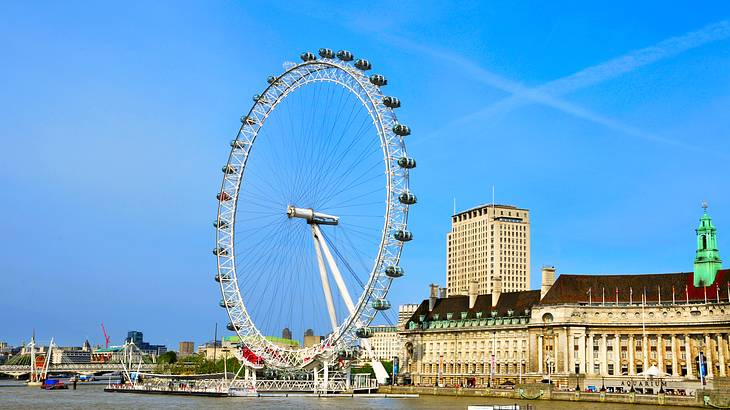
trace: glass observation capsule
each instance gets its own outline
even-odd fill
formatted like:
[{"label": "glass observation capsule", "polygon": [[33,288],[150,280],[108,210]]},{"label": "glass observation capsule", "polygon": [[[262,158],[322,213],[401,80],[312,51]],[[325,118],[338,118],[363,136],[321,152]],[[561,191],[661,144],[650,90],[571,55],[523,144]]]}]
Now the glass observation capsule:
[{"label": "glass observation capsule", "polygon": [[320,56],[323,58],[331,59],[334,58],[335,54],[334,54],[333,50],[325,48],[320,48],[318,51]]},{"label": "glass observation capsule", "polygon": [[406,242],[412,240],[413,236],[411,232],[406,230],[399,230],[394,233],[394,238],[402,242]]},{"label": "glass observation capsule", "polygon": [[217,256],[224,256],[228,255],[228,251],[226,248],[222,247],[219,247],[213,250],[213,254]]},{"label": "glass observation capsule", "polygon": [[416,167],[416,160],[412,158],[408,157],[400,157],[397,162],[400,167],[403,168],[407,169],[411,169]]},{"label": "glass observation capsule", "polygon": [[359,60],[355,61],[354,66],[359,69],[365,71],[369,70],[372,68],[371,64],[368,60],[362,59],[357,59]]},{"label": "glass observation capsule", "polygon": [[222,167],[222,172],[227,175],[229,175],[237,173],[238,168],[232,165],[229,164]]},{"label": "glass observation capsule", "polygon": [[232,148],[238,149],[242,149],[246,148],[247,144],[246,141],[240,140],[232,140],[230,144]]},{"label": "glass observation capsule", "polygon": [[395,97],[390,96],[386,96],[384,97],[383,97],[382,101],[384,105],[390,108],[398,108],[402,105],[399,99]]},{"label": "glass observation capsule", "polygon": [[408,191],[404,191],[398,197],[400,202],[404,204],[410,205],[415,204],[417,201],[417,197]]},{"label": "glass observation capsule", "polygon": [[383,311],[387,310],[391,308],[391,305],[389,301],[385,299],[377,299],[372,302],[372,307],[376,310]]},{"label": "glass observation capsule", "polygon": [[214,279],[215,279],[216,282],[227,281],[231,280],[231,279],[230,275],[226,274],[220,275],[222,274],[216,274]]},{"label": "glass observation capsule", "polygon": [[230,195],[224,191],[222,191],[216,195],[216,198],[220,201],[228,201],[232,199]]},{"label": "glass observation capsule", "polygon": [[317,58],[313,53],[309,52],[305,52],[301,54],[300,57],[304,62],[313,61],[317,59]]},{"label": "glass observation capsule", "polygon": [[380,87],[383,86],[387,85],[388,83],[387,79],[382,75],[378,74],[375,74],[369,77],[369,81],[373,84]]},{"label": "glass observation capsule", "polygon": [[270,84],[274,84],[272,83],[276,82],[276,77],[274,76],[268,76],[267,79],[267,83]]},{"label": "glass observation capsule", "polygon": [[241,116],[240,119],[242,124],[249,125],[255,125],[256,123],[256,119],[248,116]]},{"label": "glass observation capsule", "polygon": [[228,222],[221,220],[217,220],[213,222],[213,226],[216,228],[223,229],[227,229],[229,226]]},{"label": "glass observation capsule", "polygon": [[388,266],[385,270],[386,277],[387,276],[393,278],[398,278],[404,276],[405,272],[403,268],[399,266]]},{"label": "glass observation capsule", "polygon": [[229,322],[226,327],[229,331],[235,331],[239,329],[240,329],[240,325],[237,325],[233,323]]},{"label": "glass observation capsule", "polygon": [[397,124],[392,127],[393,132],[398,135],[401,136],[405,136],[410,135],[411,132],[409,127],[405,125],[401,124]]},{"label": "glass observation capsule", "polygon": [[357,337],[362,338],[371,338],[373,335],[373,330],[370,328],[366,327],[362,327],[357,329],[355,333]]},{"label": "glass observation capsule", "polygon": [[255,102],[259,102],[265,104],[269,104],[268,100],[266,100],[263,96],[259,94],[255,94],[252,98],[253,101]]},{"label": "glass observation capsule", "polygon": [[338,59],[348,62],[353,60],[353,55],[350,51],[344,50],[339,50],[336,55]]},{"label": "glass observation capsule", "polygon": [[219,306],[225,308],[227,307],[227,305],[224,299],[221,299],[219,303]]}]

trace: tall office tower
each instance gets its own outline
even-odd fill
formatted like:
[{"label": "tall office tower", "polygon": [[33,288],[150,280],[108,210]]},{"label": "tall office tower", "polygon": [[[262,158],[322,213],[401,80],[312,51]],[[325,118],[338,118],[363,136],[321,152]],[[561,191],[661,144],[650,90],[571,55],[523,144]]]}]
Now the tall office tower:
[{"label": "tall office tower", "polygon": [[398,321],[397,326],[399,327],[403,327],[406,321],[411,318],[411,317],[418,307],[418,304],[405,304],[403,305],[399,305]]},{"label": "tall office tower", "polygon": [[452,229],[447,235],[447,295],[466,295],[470,281],[476,281],[478,294],[492,294],[493,279],[499,276],[502,280],[502,292],[529,290],[530,268],[530,229],[529,210],[506,205],[497,205],[487,204],[459,212],[452,216]]}]

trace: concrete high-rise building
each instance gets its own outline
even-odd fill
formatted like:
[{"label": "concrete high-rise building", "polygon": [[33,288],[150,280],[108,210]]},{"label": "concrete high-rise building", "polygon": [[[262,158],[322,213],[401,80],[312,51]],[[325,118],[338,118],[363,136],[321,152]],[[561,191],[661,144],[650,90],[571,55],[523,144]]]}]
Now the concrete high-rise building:
[{"label": "concrete high-rise building", "polygon": [[418,307],[418,304],[405,304],[403,305],[399,305],[398,320],[397,326],[400,328],[404,327],[406,321],[409,320],[412,315]]},{"label": "concrete high-rise building", "polygon": [[447,235],[447,295],[467,295],[470,282],[476,281],[477,294],[488,294],[492,292],[495,278],[501,277],[502,292],[529,290],[530,268],[530,227],[529,210],[507,205],[495,205],[489,204],[476,207],[452,215],[452,230]]},{"label": "concrete high-rise building", "polygon": [[183,357],[191,355],[194,353],[194,342],[190,341],[181,341],[179,343],[178,356]]}]

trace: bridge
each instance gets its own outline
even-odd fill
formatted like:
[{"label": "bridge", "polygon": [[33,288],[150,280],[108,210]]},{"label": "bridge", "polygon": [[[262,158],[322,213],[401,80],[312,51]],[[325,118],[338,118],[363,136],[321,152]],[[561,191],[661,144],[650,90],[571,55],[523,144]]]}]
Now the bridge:
[{"label": "bridge", "polygon": [[[120,363],[111,364],[107,363],[91,364],[60,364],[50,365],[48,373],[73,373],[85,375],[89,375],[98,373],[119,372],[124,371],[124,365]],[[31,369],[29,365],[0,365],[0,373],[10,375],[16,378],[25,374],[29,374]],[[154,369],[155,364],[132,365],[132,370],[136,371],[138,369],[143,372],[149,372]]]}]

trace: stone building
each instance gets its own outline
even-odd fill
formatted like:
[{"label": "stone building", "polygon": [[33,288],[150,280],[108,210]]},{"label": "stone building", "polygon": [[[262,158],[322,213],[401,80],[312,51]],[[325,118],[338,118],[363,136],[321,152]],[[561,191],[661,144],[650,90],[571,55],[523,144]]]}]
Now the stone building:
[{"label": "stone building", "polygon": [[471,282],[468,294],[439,298],[437,286],[432,284],[430,298],[423,301],[406,325],[404,333],[406,354],[402,369],[409,374],[413,384],[426,386],[437,385],[447,386],[466,385],[486,386],[520,381],[522,374],[526,376],[530,358],[529,335],[528,325],[532,307],[539,301],[540,291],[501,292],[501,281],[496,277],[493,294],[478,295],[476,282]]},{"label": "stone building", "polygon": [[501,292],[501,281],[496,279],[493,294],[481,295],[472,281],[468,295],[439,297],[436,287],[432,286],[430,298],[422,303],[405,325],[406,349],[404,371],[408,372],[413,383],[423,385],[497,385],[522,381],[551,381],[564,388],[605,388],[610,391],[628,391],[633,388],[643,393],[655,393],[662,389],[669,392],[690,393],[707,383],[730,374],[730,270],[721,269],[715,228],[705,210],[697,230],[697,247],[693,272],[656,274],[596,275],[560,275],[556,281],[554,267],[543,267],[541,291]]},{"label": "stone building", "polygon": [[452,229],[447,235],[447,269],[446,286],[448,295],[466,295],[470,281],[477,281],[477,293],[482,294],[491,293],[494,285],[493,278],[501,277],[503,290],[507,292],[528,290],[530,274],[530,223],[529,210],[507,205],[483,205],[452,215]]},{"label": "stone building", "polygon": [[368,339],[374,355],[374,358],[381,361],[391,361],[395,357],[402,357],[403,353],[404,342],[405,340],[403,335],[399,333],[399,329],[397,326],[378,325],[369,327],[373,332],[373,336]]}]

